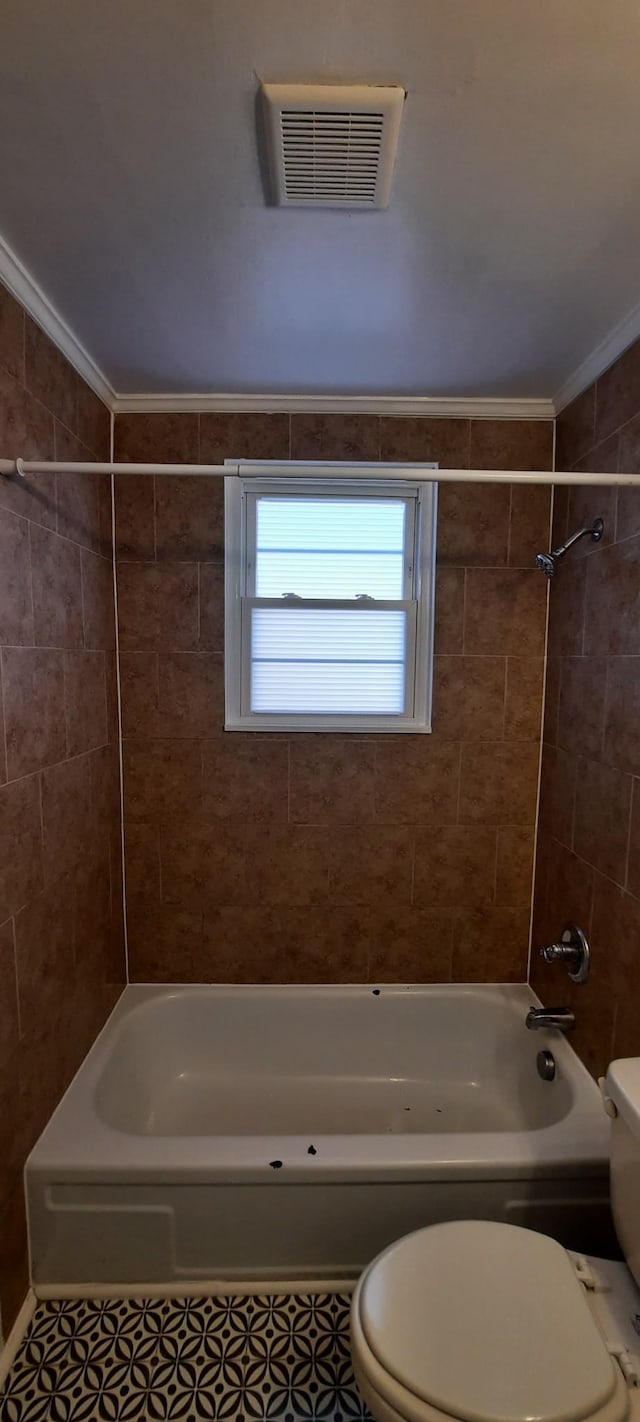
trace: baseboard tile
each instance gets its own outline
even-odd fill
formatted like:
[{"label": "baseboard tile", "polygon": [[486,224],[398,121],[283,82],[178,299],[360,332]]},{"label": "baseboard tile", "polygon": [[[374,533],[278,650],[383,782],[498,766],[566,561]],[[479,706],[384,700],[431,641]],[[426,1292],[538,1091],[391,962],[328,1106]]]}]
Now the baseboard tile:
[{"label": "baseboard tile", "polygon": [[[34,1286],[35,1301],[89,1299],[189,1298],[224,1297],[231,1296],[350,1293],[356,1285],[356,1275],[349,1274],[343,1277],[282,1279],[278,1278],[265,1278],[255,1281],[241,1279],[175,1280],[165,1283],[64,1284]],[[27,1324],[33,1312],[32,1307]]]}]

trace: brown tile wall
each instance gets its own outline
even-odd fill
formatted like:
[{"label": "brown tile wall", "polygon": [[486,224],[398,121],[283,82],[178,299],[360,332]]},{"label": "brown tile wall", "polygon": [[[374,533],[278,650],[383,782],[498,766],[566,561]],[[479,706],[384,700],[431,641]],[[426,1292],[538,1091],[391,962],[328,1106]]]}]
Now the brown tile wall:
[{"label": "brown tile wall", "polygon": [[[557,488],[554,503],[554,542],[600,514],[606,521],[602,544],[581,543],[563,564],[551,587],[548,662],[533,948],[555,939],[566,921],[576,920],[590,937],[594,962],[588,984],[574,988],[560,968],[546,966],[534,952],[531,981],[545,1002],[572,1002],[578,1018],[574,1044],[596,1076],[613,1057],[640,1054],[640,1017],[637,1004],[640,993],[640,489]],[[558,417],[556,467],[589,471],[640,471],[640,346],[638,342]]]},{"label": "brown tile wall", "polygon": [[[24,1159],[119,993],[124,974],[119,827],[120,822],[111,535],[110,481],[62,473],[21,480],[0,478],[0,1241],[0,1296],[5,1333],[26,1289],[26,1245],[21,1173]],[[102,404],[13,298],[0,286],[0,457],[83,460],[109,458],[110,417]]]},{"label": "brown tile wall", "polygon": [[[221,481],[198,478],[121,478],[117,483],[118,589],[124,737],[127,894],[131,977],[138,980],[322,981],[411,980],[523,980],[526,975],[544,652],[546,585],[532,565],[536,550],[548,546],[550,491],[509,485],[508,472],[503,485],[440,487],[435,698],[432,736],[265,735],[223,732],[223,489]],[[219,462],[228,457],[438,461],[450,467],[550,468],[552,455],[551,423],[329,416],[125,415],[116,419],[116,459]]]}]

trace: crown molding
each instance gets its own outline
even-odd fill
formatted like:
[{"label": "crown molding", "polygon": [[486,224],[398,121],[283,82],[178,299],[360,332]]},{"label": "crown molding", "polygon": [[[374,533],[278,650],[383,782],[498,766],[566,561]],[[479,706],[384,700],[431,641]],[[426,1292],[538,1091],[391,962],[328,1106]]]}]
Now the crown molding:
[{"label": "crown molding", "polygon": [[110,383],[33,277],[0,235],[0,280],[62,353],[69,362],[109,409],[113,410],[116,394]]},{"label": "crown molding", "polygon": [[525,399],[379,396],[220,394],[194,394],[168,395],[144,394],[116,395],[113,407],[115,414],[166,413],[209,413],[366,414],[389,416],[410,416],[454,418],[552,420],[556,411],[550,399]]},{"label": "crown molding", "polygon": [[611,329],[607,335],[575,369],[557,390],[553,398],[553,404],[557,415],[581,393],[604,374],[607,369],[640,337],[640,303],[638,303],[623,320]]}]

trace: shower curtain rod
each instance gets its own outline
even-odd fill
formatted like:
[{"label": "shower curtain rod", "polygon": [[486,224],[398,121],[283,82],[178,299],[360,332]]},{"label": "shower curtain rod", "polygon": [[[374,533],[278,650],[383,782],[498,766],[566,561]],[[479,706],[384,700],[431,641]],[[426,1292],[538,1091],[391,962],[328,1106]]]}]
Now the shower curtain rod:
[{"label": "shower curtain rod", "polygon": [[[369,481],[383,477],[385,481],[409,479],[413,482],[459,482],[482,483],[504,482],[525,484],[599,486],[614,485],[640,485],[640,473],[581,473],[577,471],[453,469],[436,468],[418,476],[415,471],[417,466],[368,464],[348,465],[344,462],[323,465],[322,478],[333,468],[337,477],[345,477],[345,467],[349,468],[348,478]],[[45,461],[16,460],[0,459],[0,475],[7,477],[46,473],[56,471],[97,475],[140,476],[265,477],[310,479],[309,462],[295,461],[271,462],[259,465],[254,462],[235,461],[224,465],[184,464],[163,464]]]}]

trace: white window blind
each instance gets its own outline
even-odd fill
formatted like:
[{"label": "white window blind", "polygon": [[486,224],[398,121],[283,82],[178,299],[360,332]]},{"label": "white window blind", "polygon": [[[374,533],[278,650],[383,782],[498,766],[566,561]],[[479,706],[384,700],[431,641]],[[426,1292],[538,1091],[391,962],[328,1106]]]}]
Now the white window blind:
[{"label": "white window blind", "polygon": [[277,597],[290,588],[303,598],[354,598],[364,593],[383,599],[402,599],[404,587],[406,504],[403,499],[387,500],[343,498],[277,497],[264,495],[257,500],[256,554],[256,596]]},{"label": "white window blind", "polygon": [[[428,729],[432,603],[433,523],[433,486],[387,485],[353,486],[334,477],[320,485],[315,465],[310,486],[296,482],[228,479],[226,490],[226,724],[228,728],[355,729]],[[425,531],[425,501],[429,516]]]},{"label": "white window blind", "polygon": [[250,705],[254,712],[347,715],[401,715],[405,712],[406,682],[407,610],[377,610],[330,607],[294,609],[252,604],[250,614],[251,676]]}]

